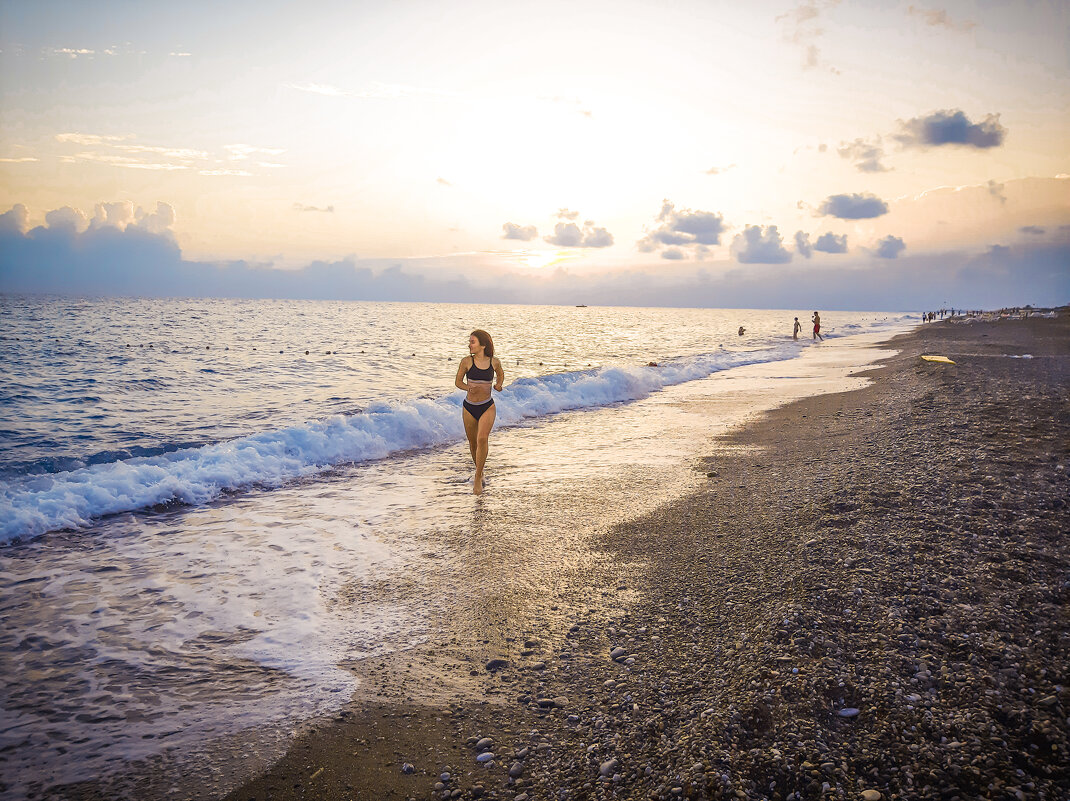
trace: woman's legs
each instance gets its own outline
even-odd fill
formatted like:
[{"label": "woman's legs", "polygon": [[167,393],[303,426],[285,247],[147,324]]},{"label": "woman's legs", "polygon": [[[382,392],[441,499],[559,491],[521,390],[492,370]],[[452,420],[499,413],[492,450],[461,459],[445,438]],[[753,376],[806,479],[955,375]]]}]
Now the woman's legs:
[{"label": "woman's legs", "polygon": [[476,461],[476,442],[478,422],[467,409],[463,409],[462,413],[462,417],[466,435],[470,448],[471,455],[474,462]]},{"label": "woman's legs", "polygon": [[476,468],[473,490],[475,494],[481,494],[483,487],[483,472],[489,448],[489,434],[494,423],[496,415],[496,410],[492,403],[489,408],[476,422],[476,432],[474,452],[474,457]]}]

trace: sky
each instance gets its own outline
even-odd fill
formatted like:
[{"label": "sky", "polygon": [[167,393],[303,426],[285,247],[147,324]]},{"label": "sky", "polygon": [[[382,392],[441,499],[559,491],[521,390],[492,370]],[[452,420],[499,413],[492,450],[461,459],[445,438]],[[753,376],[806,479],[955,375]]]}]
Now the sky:
[{"label": "sky", "polygon": [[103,294],[196,295],[878,309],[1068,303],[1070,291],[1070,6],[1065,2],[716,2],[328,2],[64,2],[0,3],[0,290]]}]

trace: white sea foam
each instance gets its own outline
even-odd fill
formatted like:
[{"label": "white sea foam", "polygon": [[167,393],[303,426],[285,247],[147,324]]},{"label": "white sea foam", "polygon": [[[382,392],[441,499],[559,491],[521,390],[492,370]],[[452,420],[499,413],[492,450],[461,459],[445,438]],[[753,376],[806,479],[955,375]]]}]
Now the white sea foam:
[{"label": "white sea foam", "polygon": [[[273,487],[343,464],[382,458],[397,452],[446,444],[463,438],[459,393],[448,397],[373,404],[359,414],[334,416],[324,420],[156,456],[130,459],[13,481],[0,488],[0,541],[36,535],[52,530],[88,526],[94,518],[176,501],[193,505],[207,503],[227,491],[259,486]],[[787,346],[752,352],[722,352],[678,359],[658,366],[612,367],[518,379],[496,395],[498,425],[510,425],[551,414],[640,399],[661,388],[705,377],[733,366],[787,358],[799,351]]]}]

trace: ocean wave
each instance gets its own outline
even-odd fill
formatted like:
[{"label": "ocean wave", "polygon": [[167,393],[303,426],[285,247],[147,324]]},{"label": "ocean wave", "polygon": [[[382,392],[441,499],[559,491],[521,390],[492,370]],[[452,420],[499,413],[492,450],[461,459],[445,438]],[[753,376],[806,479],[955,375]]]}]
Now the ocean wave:
[{"label": "ocean wave", "polygon": [[[459,407],[463,396],[459,394],[432,399],[414,398],[405,402],[372,404],[358,414],[341,414],[309,423],[147,457],[136,457],[90,465],[58,473],[32,475],[0,485],[0,542],[35,536],[51,530],[85,527],[101,516],[150,508],[174,502],[196,505],[210,502],[224,493],[255,487],[274,487],[345,464],[383,458],[397,452],[437,446],[461,440],[464,435]],[[511,425],[552,414],[638,400],[664,387],[709,376],[718,371],[750,363],[783,359],[798,352],[793,348],[778,348],[752,352],[721,352],[664,362],[659,366],[611,367],[517,379],[495,396],[498,425]]]}]

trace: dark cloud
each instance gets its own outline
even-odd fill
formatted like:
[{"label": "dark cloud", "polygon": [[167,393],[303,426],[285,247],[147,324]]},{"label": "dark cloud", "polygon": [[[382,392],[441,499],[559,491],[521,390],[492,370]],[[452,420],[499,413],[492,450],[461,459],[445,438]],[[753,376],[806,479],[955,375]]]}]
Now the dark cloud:
[{"label": "dark cloud", "polygon": [[594,227],[592,221],[586,221],[583,228],[574,223],[559,222],[555,225],[554,233],[543,238],[547,243],[562,247],[595,248],[602,248],[611,246],[614,242],[613,236],[604,228]]},{"label": "dark cloud", "polygon": [[334,213],[335,209],[333,205],[330,205],[323,207],[312,206],[299,203],[293,203],[293,209],[300,212],[311,212]]},{"label": "dark cloud", "polygon": [[1007,197],[1003,194],[1004,185],[992,180],[987,181],[987,187],[990,194],[1000,200],[1001,204],[1005,205],[1007,201]]},{"label": "dark cloud", "polygon": [[841,194],[828,197],[817,210],[819,215],[837,217],[841,219],[868,219],[878,217],[888,213],[889,209],[887,204],[879,198],[870,194]]},{"label": "dark cloud", "polygon": [[895,259],[907,247],[901,238],[890,235],[878,241],[878,247],[874,254],[881,258],[888,259]]},{"label": "dark cloud", "polygon": [[796,250],[799,254],[808,259],[812,256],[813,247],[810,242],[809,234],[800,230],[795,233],[794,238]]},{"label": "dark cloud", "polygon": [[536,227],[532,225],[526,226],[521,226],[511,222],[503,223],[503,239],[527,241],[534,239],[537,235],[537,231]]},{"label": "dark cloud", "polygon": [[870,173],[889,171],[880,161],[885,155],[879,136],[876,142],[872,142],[859,138],[850,143],[842,142],[837,151],[842,158],[851,159],[857,171]]},{"label": "dark cloud", "polygon": [[724,220],[722,215],[700,210],[676,209],[672,202],[665,200],[656,221],[661,224],[637,243],[638,249],[642,252],[652,252],[667,247],[685,248],[691,250],[697,255],[704,255],[708,250],[708,246],[720,244],[720,238],[725,230]]},{"label": "dark cloud", "polygon": [[847,252],[847,234],[838,236],[830,232],[827,232],[819,237],[814,244],[814,249],[820,251],[832,254],[842,254]]},{"label": "dark cloud", "polygon": [[740,263],[755,264],[778,264],[790,262],[792,258],[791,253],[784,248],[782,238],[778,231],[777,226],[771,225],[767,227],[747,225],[741,234],[736,235],[732,244],[732,251]]},{"label": "dark cloud", "polygon": [[1019,227],[1019,231],[1024,234],[1039,236],[1044,235],[1047,231],[1042,227],[1031,225]]},{"label": "dark cloud", "polygon": [[662,259],[673,260],[683,260],[687,258],[686,253],[677,247],[671,247],[662,251],[660,255]]},{"label": "dark cloud", "polygon": [[984,149],[996,147],[1002,144],[1007,132],[999,121],[999,114],[990,114],[978,123],[971,122],[962,110],[941,110],[924,117],[918,117],[904,122],[900,120],[900,132],[893,137],[905,147],[921,147],[955,145]]}]

